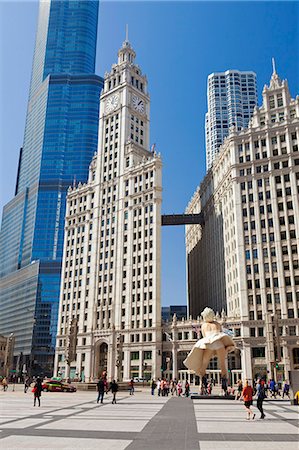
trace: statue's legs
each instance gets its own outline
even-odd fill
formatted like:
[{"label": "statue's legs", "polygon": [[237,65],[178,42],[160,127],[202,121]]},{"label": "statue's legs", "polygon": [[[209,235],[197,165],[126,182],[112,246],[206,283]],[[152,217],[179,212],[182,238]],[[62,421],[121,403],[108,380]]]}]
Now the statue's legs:
[{"label": "statue's legs", "polygon": [[213,355],[214,351],[215,350],[206,349],[203,351],[202,366],[201,364],[200,374],[201,378],[203,376],[205,376],[206,370]]},{"label": "statue's legs", "polygon": [[198,348],[196,352],[196,368],[195,372],[197,375],[201,375],[202,368],[203,364],[203,359],[205,350],[204,349],[200,349]]},{"label": "statue's legs", "polygon": [[223,380],[223,378],[227,379],[228,376],[227,371],[226,360],[227,352],[225,348],[224,347],[217,350],[216,349],[216,353],[218,358],[219,365],[221,370],[221,377]]}]

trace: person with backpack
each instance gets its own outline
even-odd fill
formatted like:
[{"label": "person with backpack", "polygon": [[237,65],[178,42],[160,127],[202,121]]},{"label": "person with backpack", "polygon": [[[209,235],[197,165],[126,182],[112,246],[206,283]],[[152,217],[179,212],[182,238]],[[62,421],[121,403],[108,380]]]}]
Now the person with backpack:
[{"label": "person with backpack", "polygon": [[116,381],[114,379],[110,384],[109,390],[110,390],[113,395],[112,404],[116,404],[116,394],[118,390],[118,385]]},{"label": "person with backpack", "polygon": [[34,394],[34,406],[36,406],[36,400],[38,400],[38,404],[39,408],[41,406],[40,401],[41,394],[42,390],[42,381],[40,377],[37,377],[37,378],[32,391]]},{"label": "person with backpack", "polygon": [[264,419],[265,417],[265,415],[263,409],[263,402],[266,397],[265,386],[264,381],[260,379],[259,378],[256,386],[257,392],[257,407],[261,414],[261,417],[259,418]]}]

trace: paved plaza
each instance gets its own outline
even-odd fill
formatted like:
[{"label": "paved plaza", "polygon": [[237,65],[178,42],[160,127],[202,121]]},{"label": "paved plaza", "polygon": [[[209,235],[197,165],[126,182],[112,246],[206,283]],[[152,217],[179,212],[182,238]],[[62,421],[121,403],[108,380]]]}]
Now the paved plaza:
[{"label": "paved plaza", "polygon": [[[193,400],[185,398],[151,396],[149,390],[145,389],[131,396],[126,392],[119,392],[117,405],[111,404],[111,394],[106,395],[103,405],[96,403],[96,392],[60,393],[43,393],[41,399],[41,407],[33,407],[33,393],[22,393],[21,386],[17,386],[16,391],[0,392],[0,446],[1,450],[28,449],[124,450],[171,450],[246,449],[251,450],[260,449],[279,450],[283,448],[290,450],[298,450],[298,407],[290,405],[290,401],[265,401],[266,420],[247,421],[245,412],[241,403],[237,401],[215,400]],[[258,411],[254,408],[258,418]]]}]

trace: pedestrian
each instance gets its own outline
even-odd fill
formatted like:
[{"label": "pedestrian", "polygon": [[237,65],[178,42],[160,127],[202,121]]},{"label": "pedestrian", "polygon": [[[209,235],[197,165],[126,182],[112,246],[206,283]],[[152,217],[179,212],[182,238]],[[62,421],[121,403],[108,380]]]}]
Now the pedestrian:
[{"label": "pedestrian", "polygon": [[8,388],[8,384],[7,379],[5,376],[2,380],[3,391],[5,392]]},{"label": "pedestrian", "polygon": [[97,386],[98,395],[97,399],[97,403],[99,403],[99,400],[102,404],[103,402],[103,401],[105,390],[105,386],[104,379],[102,378],[98,381]]},{"label": "pedestrian", "polygon": [[116,394],[118,390],[118,385],[116,381],[114,379],[110,384],[110,388],[108,389],[110,389],[112,394],[113,394],[112,404],[116,404]]},{"label": "pedestrian", "polygon": [[153,379],[151,383],[151,395],[154,395],[155,390],[157,386],[157,385],[154,379]]},{"label": "pedestrian", "polygon": [[204,376],[203,375],[201,384],[202,386],[201,391],[201,395],[207,395],[207,389],[208,383],[207,378],[208,377]]},{"label": "pedestrian", "polygon": [[247,418],[245,419],[249,420],[250,418],[251,415],[253,420],[255,417],[254,412],[250,409],[253,402],[253,389],[249,384],[248,380],[246,380],[245,387],[243,388],[242,395],[240,399],[244,401],[244,406],[247,412]]},{"label": "pedestrian", "polygon": [[130,395],[134,395],[134,381],[132,378],[129,383],[129,389]]},{"label": "pedestrian", "polygon": [[290,400],[290,396],[289,389],[290,391],[290,386],[287,380],[286,380],[284,384],[282,398],[284,398],[285,394]]},{"label": "pedestrian", "polygon": [[38,405],[40,408],[40,400],[42,389],[42,381],[40,377],[37,377],[37,378],[32,391],[34,394],[34,406],[36,406],[36,398],[38,401]]},{"label": "pedestrian", "polygon": [[237,387],[236,391],[235,400],[239,400],[242,394],[243,388],[243,384],[241,379],[240,378],[237,382]]},{"label": "pedestrian", "polygon": [[276,384],[274,379],[271,379],[270,382],[269,387],[271,394],[271,398],[274,398],[272,397],[276,398],[276,391],[275,386]]},{"label": "pedestrian", "polygon": [[164,396],[165,396],[165,387],[166,383],[165,379],[162,379],[160,385],[161,391],[161,395]]},{"label": "pedestrian", "polygon": [[179,380],[177,384],[177,388],[178,396],[181,396],[182,392],[182,384],[180,380]]},{"label": "pedestrian", "polygon": [[185,385],[185,397],[189,397],[190,391],[190,385],[188,381],[189,380],[186,380]]},{"label": "pedestrian", "polygon": [[15,385],[17,382],[18,381],[16,376],[15,373],[12,377],[13,388],[12,389],[13,393],[15,390]]},{"label": "pedestrian", "polygon": [[25,378],[24,385],[24,393],[28,393],[27,392],[30,386],[30,378],[28,376]]},{"label": "pedestrian", "polygon": [[257,391],[257,407],[261,414],[261,417],[259,418],[264,419],[265,417],[265,415],[263,409],[263,402],[266,397],[265,386],[264,381],[260,379],[258,379],[257,386],[256,385]]},{"label": "pedestrian", "polygon": [[157,381],[157,386],[158,396],[161,396],[161,380],[159,377]]},{"label": "pedestrian", "polygon": [[208,382],[207,391],[208,395],[211,395],[212,393],[213,385],[211,381]]},{"label": "pedestrian", "polygon": [[165,396],[168,396],[169,394],[170,388],[170,384],[167,378],[165,381],[164,390],[165,388]]},{"label": "pedestrian", "polygon": [[171,391],[172,397],[174,394],[178,395],[177,388],[177,380],[175,379],[171,381]]}]

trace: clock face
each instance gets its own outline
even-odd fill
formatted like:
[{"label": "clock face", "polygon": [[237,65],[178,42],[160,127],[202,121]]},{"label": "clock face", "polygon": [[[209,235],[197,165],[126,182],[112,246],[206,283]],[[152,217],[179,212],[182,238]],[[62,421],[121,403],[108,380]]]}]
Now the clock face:
[{"label": "clock face", "polygon": [[135,95],[133,95],[132,98],[132,105],[135,110],[140,113],[143,114],[145,113],[145,106],[144,101],[137,96]]},{"label": "clock face", "polygon": [[107,101],[106,100],[105,112],[108,113],[116,109],[118,105],[119,99],[118,95],[115,94],[110,97],[109,97]]}]

